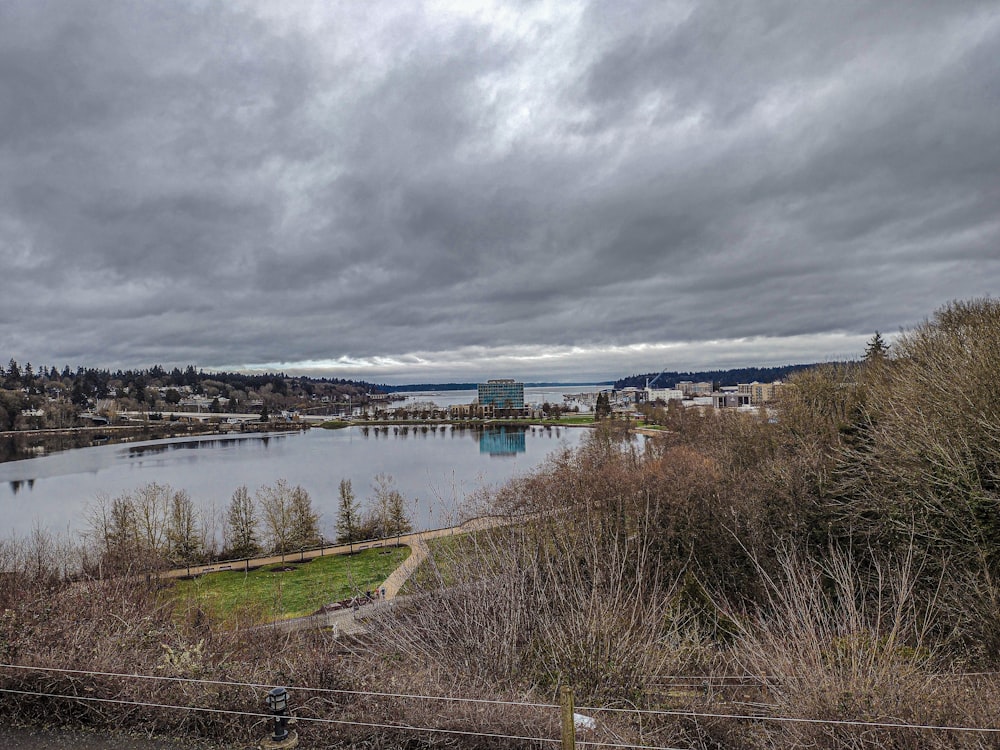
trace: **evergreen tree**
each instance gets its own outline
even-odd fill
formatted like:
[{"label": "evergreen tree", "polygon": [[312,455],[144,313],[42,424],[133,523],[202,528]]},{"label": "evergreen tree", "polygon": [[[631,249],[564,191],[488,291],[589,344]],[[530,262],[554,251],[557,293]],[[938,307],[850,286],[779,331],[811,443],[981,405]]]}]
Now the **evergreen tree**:
[{"label": "evergreen tree", "polygon": [[399,542],[399,538],[402,534],[411,532],[414,528],[406,508],[405,500],[399,491],[393,490],[390,494],[387,500],[387,505],[388,533],[397,535],[397,543]]},{"label": "evergreen tree", "polygon": [[873,337],[867,343],[864,358],[866,362],[870,363],[884,360],[888,353],[889,347],[881,335],[880,332],[876,330]]},{"label": "evergreen tree", "polygon": [[202,545],[198,530],[198,513],[191,498],[186,491],[180,490],[172,493],[170,497],[169,515],[167,529],[168,552],[171,562],[178,564],[188,564],[196,562],[202,550]]},{"label": "evergreen tree", "polygon": [[225,529],[227,550],[228,554],[234,557],[251,557],[260,552],[260,547],[258,535],[258,520],[256,506],[245,485],[238,488],[234,493],[226,512],[226,522]]},{"label": "evergreen tree", "polygon": [[598,394],[597,402],[595,406],[595,420],[601,420],[610,416],[612,412],[609,395],[603,392]]},{"label": "evergreen tree", "polygon": [[351,545],[349,552],[353,553],[353,543],[358,540],[358,531],[360,527],[360,510],[353,491],[351,481],[343,478],[340,483],[339,494],[338,514],[336,523],[337,533],[336,541],[340,544],[347,543]]},{"label": "evergreen tree", "polygon": [[291,538],[293,547],[313,547],[319,543],[319,514],[314,511],[311,498],[308,492],[299,485],[292,489],[290,498],[292,531]]},{"label": "evergreen tree", "polygon": [[6,387],[10,389],[15,389],[20,386],[21,374],[20,367],[14,358],[11,358],[8,365],[6,381]]}]

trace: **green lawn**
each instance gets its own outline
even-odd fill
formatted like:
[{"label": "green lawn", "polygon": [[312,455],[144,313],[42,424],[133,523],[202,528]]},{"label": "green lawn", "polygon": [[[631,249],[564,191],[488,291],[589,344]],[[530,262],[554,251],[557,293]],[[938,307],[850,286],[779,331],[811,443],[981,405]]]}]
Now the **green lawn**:
[{"label": "green lawn", "polygon": [[319,427],[323,429],[342,429],[348,427],[352,425],[352,423],[346,421],[340,420],[329,420],[319,424]]},{"label": "green lawn", "polygon": [[564,416],[554,423],[561,424],[574,425],[591,424],[595,423],[593,414]]},{"label": "green lawn", "polygon": [[194,579],[177,581],[167,593],[182,607],[196,604],[216,618],[226,620],[235,618],[265,621],[309,615],[327,603],[340,600],[375,589],[410,555],[409,547],[366,550],[352,555],[334,555],[321,557],[302,563],[290,559],[283,565],[279,564],[248,571],[228,571],[211,573]]}]

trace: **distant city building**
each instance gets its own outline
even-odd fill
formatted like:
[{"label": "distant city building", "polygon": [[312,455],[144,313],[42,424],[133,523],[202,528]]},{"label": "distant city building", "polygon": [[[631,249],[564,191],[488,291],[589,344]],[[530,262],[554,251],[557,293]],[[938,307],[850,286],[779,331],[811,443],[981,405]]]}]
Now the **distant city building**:
[{"label": "distant city building", "polygon": [[524,384],[510,379],[493,379],[484,384],[478,384],[478,400],[480,405],[504,409],[519,409],[524,407]]},{"label": "distant city building", "polygon": [[729,389],[724,390],[713,393],[712,397],[713,401],[713,406],[718,409],[729,408],[737,408],[751,405],[751,397],[749,393],[740,393],[737,391]]},{"label": "distant city building", "polygon": [[746,395],[750,396],[750,403],[754,405],[768,403],[774,400],[782,384],[780,381],[769,383],[761,383],[754,381],[753,383],[745,384],[739,384],[738,391],[741,395]]},{"label": "distant city building", "polygon": [[662,389],[646,388],[644,401],[652,403],[658,400],[665,403],[674,400],[678,401],[683,400],[685,393],[679,389]]},{"label": "distant city building", "polygon": [[478,405],[483,406],[492,406],[496,412],[509,413],[515,411],[523,411],[525,407],[524,398],[524,384],[511,379],[492,379],[478,385]]},{"label": "distant city building", "polygon": [[676,383],[675,387],[683,392],[685,397],[711,396],[713,389],[713,383],[704,381],[700,382],[684,381],[680,381]]},{"label": "distant city building", "polygon": [[456,419],[468,419],[475,418],[484,419],[493,418],[493,406],[483,406],[477,403],[473,404],[456,404],[448,407],[449,418]]}]

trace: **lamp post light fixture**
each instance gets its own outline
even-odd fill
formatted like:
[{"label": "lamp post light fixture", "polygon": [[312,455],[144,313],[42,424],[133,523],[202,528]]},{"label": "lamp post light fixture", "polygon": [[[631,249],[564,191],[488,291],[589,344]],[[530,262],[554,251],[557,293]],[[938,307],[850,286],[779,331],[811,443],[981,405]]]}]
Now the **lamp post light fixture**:
[{"label": "lamp post light fixture", "polygon": [[298,743],[297,733],[288,729],[290,718],[288,714],[288,691],[283,687],[275,687],[268,692],[265,700],[268,708],[274,716],[273,736],[265,738],[261,744],[262,750],[281,750],[297,747]]}]

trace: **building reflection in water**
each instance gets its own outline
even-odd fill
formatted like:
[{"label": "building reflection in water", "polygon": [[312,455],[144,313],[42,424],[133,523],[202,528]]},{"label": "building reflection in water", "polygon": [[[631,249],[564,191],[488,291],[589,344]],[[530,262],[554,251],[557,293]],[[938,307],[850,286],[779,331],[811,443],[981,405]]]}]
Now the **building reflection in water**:
[{"label": "building reflection in water", "polygon": [[510,427],[500,426],[484,429],[479,436],[481,454],[488,454],[492,456],[514,455],[526,452],[526,443],[525,439],[526,427]]}]

